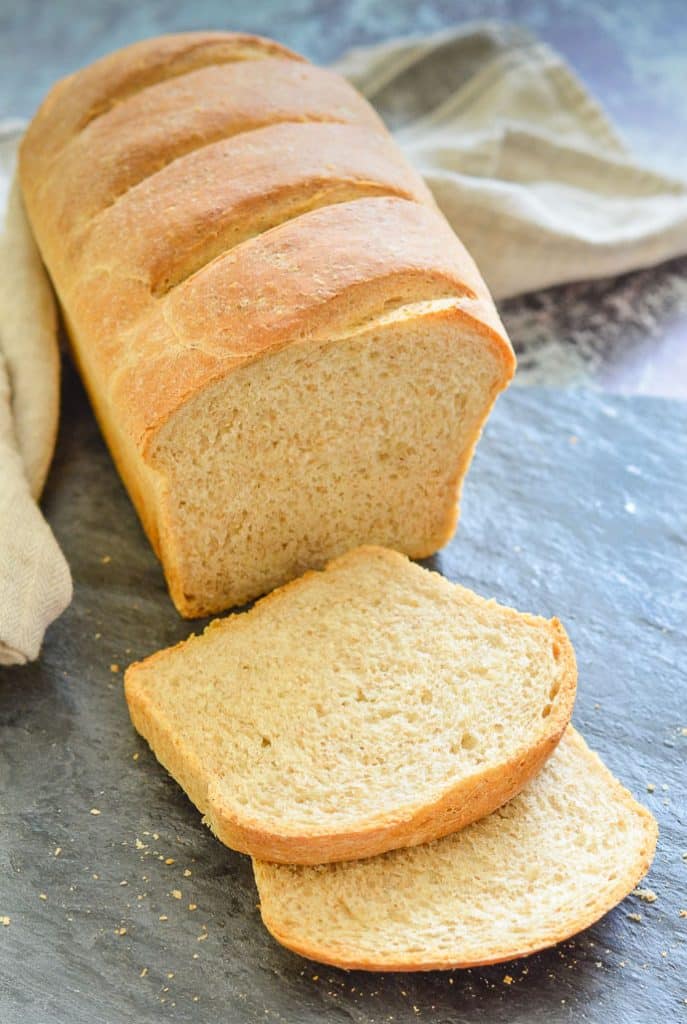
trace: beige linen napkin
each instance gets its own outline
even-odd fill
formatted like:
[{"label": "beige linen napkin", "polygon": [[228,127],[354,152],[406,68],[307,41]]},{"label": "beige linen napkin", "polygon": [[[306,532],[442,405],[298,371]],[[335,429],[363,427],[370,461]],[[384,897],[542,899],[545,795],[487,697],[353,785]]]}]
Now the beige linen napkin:
[{"label": "beige linen napkin", "polygon": [[[687,186],[646,169],[632,159],[603,113],[558,55],[516,27],[485,23],[350,51],[336,66],[375,104],[410,159],[423,174],[449,221],[472,253],[497,299],[564,281],[603,276],[643,267],[687,251]],[[0,258],[0,663],[36,658],[45,629],[71,599],[69,570],[36,504],[52,454],[57,414],[59,364],[51,294],[15,189]],[[10,134],[0,132],[0,210],[19,134],[16,124]]]},{"label": "beige linen napkin", "polygon": [[[59,358],[54,300],[26,219],[18,187],[11,185],[0,243],[0,665],[19,664],[37,658],[46,628],[70,603],[72,592],[71,574],[60,549],[37,504],[53,453],[57,425],[59,393]],[[0,147],[0,201],[4,204],[18,133],[5,130]]]},{"label": "beige linen napkin", "polygon": [[560,56],[518,27],[482,22],[417,38],[396,40],[348,52],[335,66],[363,92],[392,129],[399,144],[424,177],[448,220],[474,257],[496,299],[564,282],[612,275],[654,264],[687,251],[687,184],[650,171],[632,158],[607,118]]}]

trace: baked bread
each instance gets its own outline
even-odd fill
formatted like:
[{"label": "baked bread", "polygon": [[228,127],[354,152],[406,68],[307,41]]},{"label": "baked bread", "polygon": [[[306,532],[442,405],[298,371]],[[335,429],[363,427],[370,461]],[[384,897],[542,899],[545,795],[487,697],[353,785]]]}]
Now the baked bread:
[{"label": "baked bread", "polygon": [[363,547],[340,557],[321,572],[311,572],[260,601],[252,610],[213,623],[204,633],[129,668],[124,682],[133,724],[202,813],[217,838],[237,850],[278,862],[315,863],[356,858],[435,839],[486,815],[515,794],[549,756],[570,719],[576,684],[574,650],[559,622],[523,614],[484,599],[389,550]]},{"label": "baked bread", "polygon": [[461,832],[425,845],[364,861],[309,867],[253,862],[264,924],[279,942],[305,957],[346,968],[391,971],[423,970],[477,966],[525,956],[563,940],[594,923],[632,890],[650,866],[656,843],[658,826],[651,815],[619,784],[571,726],[540,773],[512,802]]},{"label": "baked bread", "polygon": [[165,571],[173,600],[183,615],[197,616],[242,603],[361,543],[382,543],[419,558],[443,546],[454,530],[461,484],[485,418],[514,371],[514,357],[482,278],[367,101],[339,76],[308,64],[275,42],[242,35],[199,33],[145,41],[114,54],[56,84],[29,127],[20,154],[20,180],[31,225],[59,297],[72,346],[106,439]]}]

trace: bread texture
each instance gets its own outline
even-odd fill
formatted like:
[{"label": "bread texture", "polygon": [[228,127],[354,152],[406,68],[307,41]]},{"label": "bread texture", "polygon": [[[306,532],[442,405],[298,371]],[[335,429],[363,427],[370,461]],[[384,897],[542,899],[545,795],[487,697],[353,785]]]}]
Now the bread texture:
[{"label": "bread texture", "polygon": [[515,359],[489,294],[474,264],[368,103],[343,79],[262,38],[219,33],[193,33],[145,41],[106,58],[56,84],[29,127],[20,153],[20,179],[28,216],[60,301],[72,347],[109,447],[164,569],[173,600],[182,614],[195,617],[243,603],[361,543],[383,544],[415,557],[431,554],[449,539],[456,525],[461,484],[491,405],[513,375]]},{"label": "bread texture", "polygon": [[363,861],[308,867],[253,862],[264,924],[279,942],[303,956],[340,967],[365,970],[404,971],[478,966],[528,955],[559,942],[588,927],[625,897],[649,869],[657,839],[657,825],[651,814],[634,800],[570,726],[541,772],[513,801],[462,831],[433,843]]},{"label": "bread texture", "polygon": [[570,718],[577,683],[573,648],[560,624],[505,608],[414,564],[395,551],[361,547],[273,593],[247,612],[214,623],[202,634],[129,668],[124,683],[133,724],[194,802],[217,837],[232,848],[277,862],[316,863],[366,857],[389,849],[426,842],[484,816],[517,793],[551,753]]}]

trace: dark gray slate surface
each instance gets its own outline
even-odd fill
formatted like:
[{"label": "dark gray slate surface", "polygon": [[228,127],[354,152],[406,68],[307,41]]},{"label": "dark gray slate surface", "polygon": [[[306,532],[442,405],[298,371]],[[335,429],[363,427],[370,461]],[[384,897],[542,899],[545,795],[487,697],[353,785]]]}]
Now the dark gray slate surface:
[{"label": "dark gray slate surface", "polygon": [[659,896],[650,907],[633,896],[592,929],[562,947],[513,964],[464,972],[387,976],[347,973],[312,965],[279,948],[261,927],[249,861],[223,848],[201,825],[197,813],[133,732],[127,716],[119,674],[110,670],[182,637],[198,626],[180,621],[166,595],[160,572],[103,446],[79,386],[68,371],[61,439],[44,506],[74,570],[75,603],[49,632],[39,665],[0,672],[0,915],[10,915],[11,925],[0,928],[0,1019],[4,1024],[183,1021],[212,1022],[460,1022],[672,1022],[685,1016],[687,920],[678,915],[687,905],[687,838],[684,831],[684,770],[687,741],[685,578],[687,407],[679,403],[538,390],[513,390],[499,402],[469,477],[459,534],[433,563],[446,575],[519,607],[564,619],[578,651],[580,675],[576,722],[611,767],[656,814],[662,830],[657,858],[647,882]]}]

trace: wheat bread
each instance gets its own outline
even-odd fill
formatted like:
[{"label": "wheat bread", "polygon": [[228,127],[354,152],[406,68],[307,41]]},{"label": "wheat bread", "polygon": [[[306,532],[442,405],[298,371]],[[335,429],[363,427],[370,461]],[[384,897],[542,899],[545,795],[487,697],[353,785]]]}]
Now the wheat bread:
[{"label": "wheat bread", "polygon": [[484,816],[517,793],[551,753],[570,718],[576,686],[576,668],[572,646],[559,622],[523,614],[478,596],[388,549],[360,548],[332,561],[324,571],[309,573],[258,602],[252,610],[212,623],[204,633],[128,668],[124,683],[133,724],[194,802],[217,837],[237,850],[278,862],[315,863],[371,856],[389,849],[428,841]]},{"label": "wheat bread", "polygon": [[490,297],[473,262],[368,103],[343,79],[264,39],[227,33],[191,33],[139,42],[57,83],[29,126],[19,154],[20,181],[30,223],[59,298],[75,357],[110,449],[163,566],[173,600],[182,614],[196,617],[241,604],[362,543],[384,544],[416,557],[428,555],[446,543],[456,526],[460,488],[485,419],[514,372],[515,358]]},{"label": "wheat bread", "polygon": [[307,958],[346,968],[388,971],[425,970],[477,966],[525,956],[559,942],[588,927],[624,898],[649,869],[657,839],[657,825],[652,815],[632,798],[571,726],[542,770],[510,803],[462,831],[428,844],[357,862],[305,867],[253,862],[264,924],[279,942]]}]

